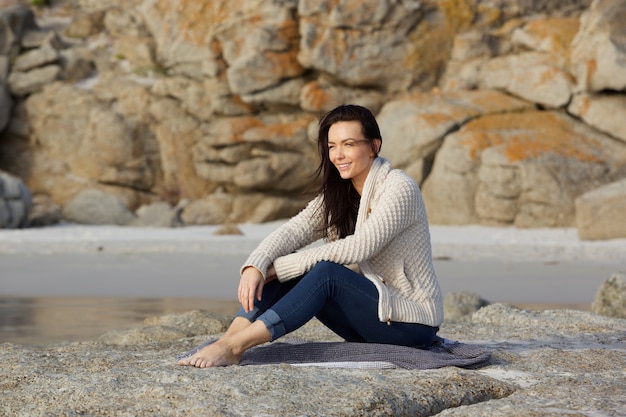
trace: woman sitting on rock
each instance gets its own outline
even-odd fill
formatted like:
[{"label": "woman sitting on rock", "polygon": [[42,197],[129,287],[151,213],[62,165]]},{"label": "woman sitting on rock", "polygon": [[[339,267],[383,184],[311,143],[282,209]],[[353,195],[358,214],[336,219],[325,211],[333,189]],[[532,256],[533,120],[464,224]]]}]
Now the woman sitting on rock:
[{"label": "woman sitting on rock", "polygon": [[[346,341],[391,344],[426,348],[430,346],[443,320],[443,303],[440,289],[432,263],[429,227],[423,201],[417,184],[402,171],[392,169],[389,161],[378,156],[382,143],[379,127],[372,113],[364,107],[353,105],[342,105],[329,112],[320,119],[318,145],[321,161],[317,174],[324,178],[319,194],[299,213],[266,237],[250,255],[241,269],[238,299],[242,306],[225,334],[218,340],[177,363],[201,368],[238,364],[244,352],[251,347],[274,340],[297,329],[315,317]],[[324,237],[324,244],[307,246]]]}]

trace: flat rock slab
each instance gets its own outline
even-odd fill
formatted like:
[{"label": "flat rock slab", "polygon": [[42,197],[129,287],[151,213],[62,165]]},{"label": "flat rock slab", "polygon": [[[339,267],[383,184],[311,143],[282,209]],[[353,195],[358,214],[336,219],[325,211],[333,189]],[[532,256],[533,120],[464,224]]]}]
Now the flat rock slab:
[{"label": "flat rock slab", "polygon": [[[284,365],[244,366],[204,369],[176,366],[174,358],[191,349],[212,335],[197,335],[171,340],[149,341],[138,339],[136,344],[118,345],[106,344],[103,340],[47,346],[24,346],[7,343],[0,345],[0,415],[15,416],[50,415],[145,416],[189,416],[204,415],[227,416],[290,416],[295,415],[324,416],[485,416],[519,416],[624,415],[626,352],[626,321],[572,310],[532,312],[495,304],[478,309],[470,322],[445,323],[440,333],[443,337],[481,345],[493,350],[491,362],[483,368],[472,370],[449,367],[435,370],[413,371],[398,369],[350,369]],[[337,341],[319,322],[312,322],[291,335],[313,341]],[[199,314],[186,314],[159,320],[163,323],[179,323],[189,334],[207,324]],[[154,326],[153,320],[147,320],[143,327]]]},{"label": "flat rock slab", "polygon": [[108,346],[93,342],[43,348],[26,348],[9,344],[1,345],[0,354],[4,364],[0,376],[2,406],[0,413],[7,415],[78,415],[123,416],[185,415],[242,416],[258,415],[277,416],[300,415],[351,416],[358,415],[378,416],[389,415],[426,416],[435,414],[445,409],[508,396],[515,390],[513,385],[475,372],[454,368],[417,372],[396,369],[374,370],[336,369],[282,365],[270,366],[238,366],[210,369],[200,369],[177,366],[173,360],[178,348],[186,343],[179,341],[174,343],[119,347]]}]

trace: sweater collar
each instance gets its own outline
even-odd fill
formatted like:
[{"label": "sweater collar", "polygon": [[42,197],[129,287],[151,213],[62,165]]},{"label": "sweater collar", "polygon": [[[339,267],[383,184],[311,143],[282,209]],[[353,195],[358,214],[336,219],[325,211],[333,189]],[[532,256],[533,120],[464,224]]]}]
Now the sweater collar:
[{"label": "sweater collar", "polygon": [[390,161],[382,157],[376,157],[371,166],[365,181],[360,201],[359,209],[357,217],[356,229],[358,229],[363,222],[367,217],[371,202],[376,188],[376,184],[386,177],[391,169],[391,165]]}]

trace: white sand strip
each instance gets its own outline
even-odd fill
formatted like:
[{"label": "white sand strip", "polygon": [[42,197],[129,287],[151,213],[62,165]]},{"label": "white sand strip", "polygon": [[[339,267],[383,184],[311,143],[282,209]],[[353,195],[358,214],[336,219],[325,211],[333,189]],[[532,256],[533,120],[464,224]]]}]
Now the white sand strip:
[{"label": "white sand strip", "polygon": [[[111,253],[189,253],[224,254],[247,254],[268,234],[283,222],[277,221],[263,224],[243,224],[239,226],[244,235],[214,235],[219,226],[192,226],[171,229],[110,226],[91,226],[67,224],[50,227],[15,230],[0,230],[0,253],[45,254],[78,253],[94,253],[100,251]],[[479,260],[483,259],[517,261],[539,260],[545,262],[573,261],[590,262],[626,262],[626,238],[602,241],[580,241],[575,228],[526,229],[473,226],[441,226],[435,225],[430,227],[434,258],[447,257],[457,260]]]}]

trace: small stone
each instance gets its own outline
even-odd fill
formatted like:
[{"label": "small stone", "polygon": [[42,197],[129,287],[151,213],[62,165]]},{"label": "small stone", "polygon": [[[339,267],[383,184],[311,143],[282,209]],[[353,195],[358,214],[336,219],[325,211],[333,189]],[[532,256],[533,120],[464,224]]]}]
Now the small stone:
[{"label": "small stone", "polygon": [[616,272],[606,279],[597,291],[592,303],[592,311],[597,314],[617,318],[626,318],[626,275],[621,272]]}]

